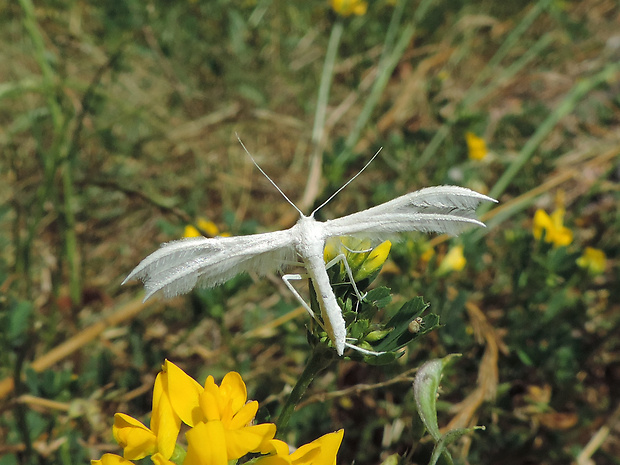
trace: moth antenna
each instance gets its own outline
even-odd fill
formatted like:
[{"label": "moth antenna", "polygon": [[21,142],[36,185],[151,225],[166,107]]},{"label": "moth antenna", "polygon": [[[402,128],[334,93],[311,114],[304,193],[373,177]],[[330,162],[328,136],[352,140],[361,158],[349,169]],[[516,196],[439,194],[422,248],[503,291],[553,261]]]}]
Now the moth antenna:
[{"label": "moth antenna", "polygon": [[345,188],[354,180],[371,164],[374,159],[378,156],[382,149],[382,146],[375,154],[364,166],[361,170],[343,185],[335,192],[324,202],[311,213],[310,217],[314,217],[315,213],[323,207],[328,203],[339,193]]},{"label": "moth antenna", "polygon": [[295,205],[277,185],[266,173],[259,165],[250,153],[242,141],[237,133],[235,133],[238,140],[244,150],[254,164],[258,169],[269,181],[285,199],[288,203],[296,209],[302,217],[305,216],[301,210]]}]

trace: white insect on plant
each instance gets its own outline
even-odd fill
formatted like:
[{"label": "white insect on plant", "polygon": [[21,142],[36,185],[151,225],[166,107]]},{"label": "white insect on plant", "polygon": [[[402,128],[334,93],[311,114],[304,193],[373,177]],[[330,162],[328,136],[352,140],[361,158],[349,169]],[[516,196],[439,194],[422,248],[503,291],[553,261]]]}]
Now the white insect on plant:
[{"label": "white insect on plant", "polygon": [[424,326],[424,321],[422,317],[417,317],[409,323],[408,328],[408,330],[412,333],[416,334],[420,332],[420,331]]},{"label": "white insect on plant", "polygon": [[256,162],[239,138],[241,145],[258,169],[298,212],[301,216],[294,226],[286,230],[237,237],[188,238],[162,244],[160,248],[140,262],[122,283],[135,278],[143,281],[146,290],[145,301],[161,289],[167,298],[190,292],[196,286],[211,287],[221,284],[242,272],[255,272],[262,275],[275,271],[280,271],[296,259],[301,260],[315,289],[323,324],[289,281],[303,279],[298,273],[281,276],[287,286],[307,311],[325,330],[340,356],[347,346],[365,353],[372,353],[347,342],[345,322],[330,283],[326,269],[342,260],[359,299],[363,299],[356,287],[343,254],[324,264],[323,253],[326,239],[336,236],[352,236],[374,238],[411,231],[434,232],[455,235],[472,226],[485,226],[475,216],[475,208],[483,201],[497,202],[492,198],[463,187],[449,186],[428,187],[399,197],[383,204],[340,218],[323,222],[315,220],[315,214],[366,169],[379,152],[353,177],[308,216],[303,214]]}]

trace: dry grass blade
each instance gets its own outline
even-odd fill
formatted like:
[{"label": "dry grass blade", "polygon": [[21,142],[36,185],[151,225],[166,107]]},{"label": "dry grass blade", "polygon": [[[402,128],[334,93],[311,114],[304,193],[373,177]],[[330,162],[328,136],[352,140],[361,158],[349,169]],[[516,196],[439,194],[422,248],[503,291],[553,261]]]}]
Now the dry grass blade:
[{"label": "dry grass blade", "polygon": [[453,406],[452,410],[457,412],[445,429],[450,430],[472,426],[472,419],[483,402],[492,400],[496,395],[498,380],[498,367],[499,351],[506,352],[507,348],[503,344],[495,331],[480,308],[471,302],[466,302],[466,308],[476,339],[480,344],[484,343],[485,348],[478,373],[477,387],[461,402]]}]

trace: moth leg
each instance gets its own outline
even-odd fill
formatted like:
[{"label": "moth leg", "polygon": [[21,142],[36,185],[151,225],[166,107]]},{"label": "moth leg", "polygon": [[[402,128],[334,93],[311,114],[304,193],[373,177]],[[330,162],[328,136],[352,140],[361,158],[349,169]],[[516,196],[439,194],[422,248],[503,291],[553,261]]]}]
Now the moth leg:
[{"label": "moth leg", "polygon": [[[282,276],[282,279],[287,287],[295,297],[298,301],[316,322],[318,323],[321,328],[325,331],[323,324],[319,321],[314,312],[299,293],[293,286],[290,281],[295,281],[303,279],[302,275],[298,274],[287,274]],[[366,355],[372,355],[376,356],[380,355],[385,352],[378,352],[372,351],[358,347],[353,344],[345,342],[345,346],[352,349],[357,351]]]},{"label": "moth leg", "polygon": [[315,320],[320,323],[314,312],[299,293],[293,286],[290,281],[295,281],[303,279],[302,275],[298,274],[286,274],[281,277],[287,287],[296,298],[298,301],[310,315]]},{"label": "moth leg", "polygon": [[[366,292],[363,296],[360,292],[354,280],[353,276],[352,271],[348,263],[344,254],[340,254],[325,265],[326,269],[328,269],[332,267],[341,261],[343,263],[351,284],[357,297],[360,302],[366,297],[367,293]],[[366,251],[362,251],[358,253],[362,253]]]},{"label": "moth leg", "polygon": [[353,344],[345,342],[345,346],[349,348],[353,349],[363,354],[368,355],[378,356],[386,352],[377,352],[361,348]]}]

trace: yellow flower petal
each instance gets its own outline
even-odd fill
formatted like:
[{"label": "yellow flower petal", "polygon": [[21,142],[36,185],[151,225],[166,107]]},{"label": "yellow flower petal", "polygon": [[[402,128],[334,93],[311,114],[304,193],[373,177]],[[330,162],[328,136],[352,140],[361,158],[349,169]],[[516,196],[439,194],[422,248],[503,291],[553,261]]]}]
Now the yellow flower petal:
[{"label": "yellow flower petal", "polygon": [[219,389],[223,398],[230,399],[233,413],[236,413],[240,408],[244,406],[247,400],[247,389],[245,384],[239,373],[235,372],[230,372],[224,376]]},{"label": "yellow flower petal", "polygon": [[275,424],[270,423],[266,423],[233,430],[226,430],[226,449],[229,460],[235,460],[250,452],[258,452],[264,449],[267,443],[272,440],[276,432],[276,428]]},{"label": "yellow flower petal", "polygon": [[116,441],[123,449],[125,458],[131,460],[138,460],[154,453],[157,452],[157,438],[152,431],[139,421],[127,415],[120,413],[116,413],[113,428],[113,434]]},{"label": "yellow flower petal", "polygon": [[[218,421],[222,420],[222,417],[218,403],[217,397],[213,391],[205,389],[201,394],[199,400],[201,411],[206,421]],[[210,375],[207,379],[207,383],[213,379]]]},{"label": "yellow flower petal", "polygon": [[[343,428],[341,430],[331,433],[325,435],[308,444],[301,447],[291,454],[291,458],[293,465],[311,464],[334,465],[336,464],[336,456],[342,441],[344,433]],[[317,444],[320,448],[320,452],[318,456],[308,454]],[[302,457],[305,460],[310,459],[310,461],[302,461]]]},{"label": "yellow flower petal", "polygon": [[359,269],[357,273],[353,274],[356,281],[360,281],[366,278],[380,269],[386,261],[391,249],[391,243],[389,240],[383,242],[372,250],[366,258],[362,265]]},{"label": "yellow flower petal", "polygon": [[547,213],[543,210],[537,209],[534,215],[533,222],[533,234],[536,239],[539,240],[541,239],[543,231],[553,228],[551,219]]},{"label": "yellow flower petal", "polygon": [[341,242],[339,237],[335,236],[327,239],[325,244],[324,251],[324,263],[328,263],[338,256],[340,254],[340,250]]},{"label": "yellow flower petal", "polygon": [[156,435],[158,451],[164,456],[166,460],[170,458],[174,451],[181,424],[179,416],[175,413],[169,398],[168,377],[161,371],[155,381],[153,395],[153,406],[150,426],[152,432]]},{"label": "yellow flower petal", "polygon": [[545,236],[545,242],[549,243],[553,243],[554,247],[565,246],[569,245],[573,239],[573,234],[571,230],[563,225],[563,220],[565,212],[564,208],[559,208],[549,216],[545,211],[539,209],[535,213],[533,221],[533,234],[536,239],[540,240],[544,230]]},{"label": "yellow flower petal", "polygon": [[358,0],[330,0],[331,7],[334,11],[342,16],[346,17],[352,14],[359,15],[363,15],[366,13],[368,4],[364,1]]},{"label": "yellow flower petal", "polygon": [[270,450],[268,451],[271,455],[259,458],[256,463],[258,465],[291,465],[290,450],[288,444],[280,440],[273,439],[275,440],[270,441]]},{"label": "yellow flower petal", "polygon": [[226,450],[226,440],[224,427],[220,421],[211,421],[206,423],[201,422],[197,424],[190,430],[186,433],[186,437],[188,445],[187,452],[183,465],[228,465],[228,458]]},{"label": "yellow flower petal", "polygon": [[558,247],[561,246],[566,246],[572,243],[573,239],[573,233],[568,227],[563,227],[555,232],[553,239],[554,246]]},{"label": "yellow flower petal", "polygon": [[435,253],[434,249],[432,247],[428,247],[420,256],[420,260],[424,262],[429,262],[434,255]]},{"label": "yellow flower petal", "polygon": [[244,427],[248,425],[254,418],[258,410],[259,405],[257,401],[252,401],[243,406],[239,411],[234,414],[229,423],[226,425],[227,429],[239,429]]},{"label": "yellow flower petal", "polygon": [[582,268],[586,269],[591,275],[597,275],[601,274],[605,271],[606,267],[606,255],[602,250],[590,247],[586,247],[583,253],[576,261],[577,265]]},{"label": "yellow flower petal", "polygon": [[199,404],[199,398],[202,391],[202,386],[178,367],[170,361],[166,360],[164,365],[163,372],[167,379],[168,395],[173,408],[182,421],[190,426],[194,426],[202,417]]},{"label": "yellow flower petal", "polygon": [[466,260],[463,254],[464,249],[462,245],[458,245],[451,248],[445,256],[442,261],[438,269],[438,273],[441,274],[447,273],[453,271],[460,271],[464,268],[466,264]]},{"label": "yellow flower petal", "polygon": [[470,159],[479,161],[485,158],[488,152],[485,141],[484,139],[471,132],[466,132],[465,136],[468,149],[468,155]]},{"label": "yellow flower petal", "polygon": [[[199,228],[209,237],[214,237],[219,234],[219,230],[216,224],[203,218],[199,218],[196,223]],[[195,226],[191,225],[187,225],[184,229],[183,237],[187,238],[196,237],[200,237],[203,235]]]},{"label": "yellow flower petal", "polygon": [[156,465],[176,465],[175,463],[170,460],[160,453],[156,453],[151,456],[151,461]]},{"label": "yellow flower petal", "polygon": [[214,237],[218,235],[219,233],[219,229],[216,224],[203,218],[199,218],[197,222],[197,226],[209,236],[207,237]]},{"label": "yellow flower petal", "polygon": [[275,440],[270,441],[272,455],[258,459],[256,465],[336,465],[336,456],[344,434],[344,429],[336,432],[327,434],[307,444],[300,447],[290,455],[288,445],[282,441]]},{"label": "yellow flower petal", "polygon": [[133,462],[126,459],[115,454],[111,454],[107,453],[102,456],[100,460],[91,460],[91,465],[133,465]]},{"label": "yellow flower petal", "polygon": [[186,225],[184,229],[183,237],[185,238],[200,237],[201,235],[199,231],[192,225]]}]

